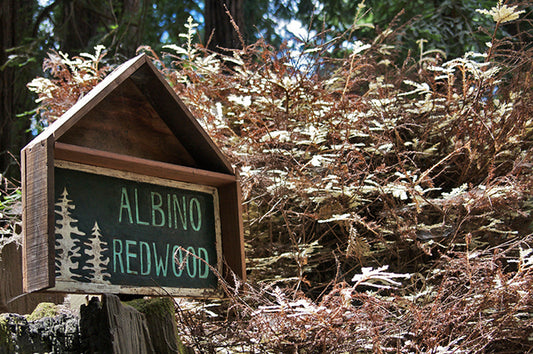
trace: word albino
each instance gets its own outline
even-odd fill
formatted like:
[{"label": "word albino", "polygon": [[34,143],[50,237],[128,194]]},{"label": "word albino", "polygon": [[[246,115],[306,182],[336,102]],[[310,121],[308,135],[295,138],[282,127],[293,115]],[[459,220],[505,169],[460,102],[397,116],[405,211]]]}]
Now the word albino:
[{"label": "word albino", "polygon": [[[113,258],[113,272],[117,273],[133,275],[165,277],[169,276],[180,277],[184,276],[203,279],[207,278],[209,273],[209,259],[207,250],[202,247],[189,247],[185,250],[182,246],[167,243],[139,241],[127,239],[113,239],[112,244]],[[118,214],[118,221],[136,225],[171,228],[186,231],[201,232],[203,216],[200,201],[197,197],[175,194],[164,194],[152,191],[140,191],[136,188],[121,187],[120,207]],[[149,200],[148,205],[142,205],[141,200]],[[142,214],[146,219],[142,220]]]},{"label": "word albino", "polygon": [[208,277],[209,271],[209,259],[207,249],[200,247],[196,248],[192,247],[185,249],[178,245],[171,245],[167,243],[163,245],[152,242],[137,241],[131,240],[113,239],[113,272],[118,273],[134,275],[151,275],[167,277],[167,275],[176,277],[187,276],[191,278],[197,278],[204,279]]},{"label": "word albino", "polygon": [[120,209],[118,215],[119,224],[124,220],[132,224],[159,227],[165,227],[185,230],[188,230],[189,224],[193,231],[200,231],[202,224],[202,215],[200,201],[195,197],[180,196],[175,194],[167,194],[165,199],[160,193],[151,191],[150,193],[149,216],[149,220],[141,220],[140,215],[140,211],[139,196],[138,189],[134,187],[133,191],[128,191],[126,187],[121,187],[121,194]]}]

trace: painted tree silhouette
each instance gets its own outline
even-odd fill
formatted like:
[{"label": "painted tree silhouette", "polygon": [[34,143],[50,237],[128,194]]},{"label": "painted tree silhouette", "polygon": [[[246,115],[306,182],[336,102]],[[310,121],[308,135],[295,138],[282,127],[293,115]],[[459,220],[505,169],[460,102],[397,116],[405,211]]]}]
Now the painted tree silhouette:
[{"label": "painted tree silhouette", "polygon": [[88,265],[94,270],[93,279],[91,280],[95,283],[101,283],[110,284],[109,280],[111,276],[107,270],[107,266],[109,262],[109,257],[103,254],[109,250],[107,243],[104,240],[97,222],[95,221],[92,231],[92,236],[89,240],[89,249],[94,256],[92,260],[88,261]]},{"label": "painted tree silhouette", "polygon": [[68,199],[68,192],[66,186],[56,204],[55,212],[57,215],[55,224],[55,252],[56,276],[62,279],[67,280],[77,273],[80,268],[81,244],[81,239],[86,234],[79,230],[76,225],[78,221],[72,217],[71,211],[75,209],[75,205],[72,200]]}]

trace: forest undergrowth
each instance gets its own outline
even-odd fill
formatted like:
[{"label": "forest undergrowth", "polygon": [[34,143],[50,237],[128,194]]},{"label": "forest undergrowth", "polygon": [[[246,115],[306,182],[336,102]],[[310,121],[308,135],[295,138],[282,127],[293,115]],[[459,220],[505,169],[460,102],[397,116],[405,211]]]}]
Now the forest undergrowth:
[{"label": "forest undergrowth", "polygon": [[[299,52],[287,46],[276,49],[261,41],[232,52],[230,56],[210,52],[194,41],[196,25],[190,21],[182,44],[167,45],[159,54],[147,46],[138,49],[150,55],[161,73],[240,172],[243,194],[248,281],[226,286],[227,300],[194,303],[177,300],[176,305],[184,337],[198,352],[316,353],[373,352],[497,352],[518,353],[533,351],[533,57],[532,24],[520,18],[519,7],[500,3],[484,13],[494,19],[494,28],[484,30],[493,36],[484,53],[467,53],[457,58],[446,58],[442,51],[420,45],[420,52],[398,60],[400,25],[392,24],[369,44],[356,40],[357,26],[333,39],[349,44],[342,53],[335,51],[325,32],[301,43]],[[27,85],[39,95],[35,126],[45,126],[57,118],[110,72],[102,46],[94,53],[72,58],[53,50],[42,66],[46,74]],[[18,202],[19,189],[5,186],[1,208],[3,234],[11,233],[19,221],[8,213]],[[503,36],[500,27],[511,22],[519,30],[514,36]]]}]

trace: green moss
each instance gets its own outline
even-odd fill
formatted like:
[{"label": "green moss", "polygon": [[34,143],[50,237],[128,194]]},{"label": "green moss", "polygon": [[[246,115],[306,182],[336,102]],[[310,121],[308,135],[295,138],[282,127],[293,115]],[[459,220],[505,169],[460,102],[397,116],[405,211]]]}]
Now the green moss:
[{"label": "green moss", "polygon": [[[178,353],[183,354],[191,353],[188,349],[182,342],[177,331],[177,326],[175,318],[175,313],[173,301],[169,298],[162,298],[142,299],[138,299],[127,302],[124,304],[130,305],[145,315],[151,332],[154,327],[154,322],[159,322],[170,321],[172,325],[172,330],[176,339],[176,343],[178,347]],[[158,326],[157,328],[160,330],[164,327]]]},{"label": "green moss", "polygon": [[0,353],[7,353],[14,352],[14,345],[12,341],[10,339],[10,333],[8,329],[8,321],[7,317],[2,314],[0,314]]},{"label": "green moss", "polygon": [[126,302],[126,304],[132,306],[140,312],[145,314],[145,315],[149,314],[153,316],[157,316],[162,319],[168,316],[172,318],[174,315],[174,307],[171,299],[167,298],[155,298],[151,299],[138,299]]},{"label": "green moss", "polygon": [[28,321],[33,321],[46,317],[55,317],[59,312],[57,307],[55,304],[47,302],[42,302],[44,303],[39,303],[32,313],[26,317]]}]

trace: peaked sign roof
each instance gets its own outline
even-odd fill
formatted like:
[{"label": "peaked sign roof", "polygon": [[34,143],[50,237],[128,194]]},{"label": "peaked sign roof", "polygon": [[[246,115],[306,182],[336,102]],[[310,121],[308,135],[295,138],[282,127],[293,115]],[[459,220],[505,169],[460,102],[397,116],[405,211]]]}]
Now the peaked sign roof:
[{"label": "peaked sign roof", "polygon": [[41,134],[32,141],[28,146],[50,140],[56,142],[92,148],[100,150],[215,172],[234,175],[234,170],[223,154],[200,125],[196,119],[154,66],[147,55],[141,54],[118,67]]}]

